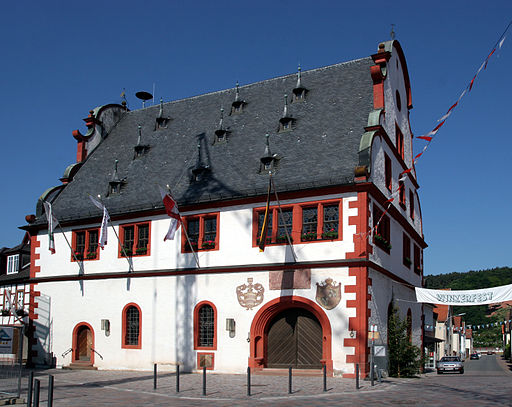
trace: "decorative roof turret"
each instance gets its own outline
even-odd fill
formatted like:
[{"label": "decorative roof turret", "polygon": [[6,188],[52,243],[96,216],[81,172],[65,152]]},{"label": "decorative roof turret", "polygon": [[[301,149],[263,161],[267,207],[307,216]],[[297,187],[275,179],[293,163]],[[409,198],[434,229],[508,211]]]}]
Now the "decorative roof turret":
[{"label": "decorative roof turret", "polygon": [[161,128],[167,128],[167,125],[170,120],[170,118],[169,117],[165,117],[163,113],[163,100],[162,98],[160,99],[159,112],[156,121],[155,130],[157,130]]},{"label": "decorative roof turret", "polygon": [[220,117],[219,126],[217,130],[215,132],[215,138],[214,143],[218,143],[227,141],[227,138],[228,132],[224,127],[224,122],[223,124],[224,118],[224,110],[221,106],[220,113]]},{"label": "decorative roof turret", "polygon": [[284,94],[284,105],[283,114],[282,116],[279,120],[279,127],[278,131],[280,132],[287,131],[292,129],[292,124],[293,124],[295,120],[289,115],[288,106],[288,95]]},{"label": "decorative roof turret", "polygon": [[232,104],[231,114],[235,114],[240,113],[242,112],[244,107],[247,103],[243,100],[240,97],[239,82],[237,81],[236,83],[235,98],[234,102]]},{"label": "decorative roof turret", "polygon": [[138,125],[138,139],[137,144],[134,148],[134,159],[142,156],[149,151],[150,147],[149,145],[144,145],[141,143],[142,135],[142,129],[141,125]]},{"label": "decorative roof turret", "polygon": [[297,102],[305,100],[305,97],[308,90],[307,88],[303,86],[301,76],[301,68],[299,64],[298,68],[297,77],[297,82],[296,87],[292,90],[293,94],[293,102]]},{"label": "decorative roof turret", "polygon": [[266,136],[266,143],[265,147],[264,154],[260,159],[261,164],[260,165],[260,173],[264,173],[271,172],[274,170],[276,162],[277,162],[278,158],[277,154],[272,154],[270,148],[269,141],[269,137],[270,137],[269,133],[266,133],[265,138]]},{"label": "decorative roof turret", "polygon": [[109,190],[108,195],[121,193],[122,184],[126,182],[118,177],[118,161],[116,158],[114,165],[114,170],[112,178],[110,182],[109,183]]}]

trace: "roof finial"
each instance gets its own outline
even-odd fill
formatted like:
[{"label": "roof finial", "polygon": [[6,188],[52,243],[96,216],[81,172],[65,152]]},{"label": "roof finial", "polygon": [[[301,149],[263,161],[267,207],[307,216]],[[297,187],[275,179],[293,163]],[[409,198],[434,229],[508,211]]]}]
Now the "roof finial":
[{"label": "roof finial", "polygon": [[142,128],[140,124],[138,126],[138,138],[137,145],[140,145],[141,143],[141,130]]},{"label": "roof finial", "polygon": [[285,94],[284,97],[284,105],[283,116],[281,117],[285,118],[288,117],[288,107],[287,94]]},{"label": "roof finial", "polygon": [[297,79],[297,83],[296,88],[300,88],[302,87],[301,80],[301,69],[300,62],[298,66]]},{"label": "roof finial", "polygon": [[163,100],[161,97],[160,101],[160,105],[158,118],[160,118],[160,120],[163,116]]},{"label": "roof finial", "polygon": [[223,118],[224,110],[222,106],[220,110],[220,115],[219,130],[223,130]]},{"label": "roof finial", "polygon": [[239,83],[237,80],[236,85],[235,101],[236,102],[238,102],[240,97],[239,92]]},{"label": "roof finial", "polygon": [[391,24],[391,30],[390,37],[391,35],[391,40],[394,40],[395,38],[395,33],[394,28],[395,24]]},{"label": "roof finial", "polygon": [[119,178],[117,173],[118,169],[118,161],[116,158],[114,165],[114,171],[112,179],[114,181],[119,181]]},{"label": "roof finial", "polygon": [[260,167],[260,171],[264,170],[268,170],[270,174],[271,170],[272,172],[273,163],[275,159],[270,150],[269,141],[269,133],[267,132],[265,136],[266,138],[266,144],[264,154],[260,159],[260,161],[263,166],[264,167]]}]

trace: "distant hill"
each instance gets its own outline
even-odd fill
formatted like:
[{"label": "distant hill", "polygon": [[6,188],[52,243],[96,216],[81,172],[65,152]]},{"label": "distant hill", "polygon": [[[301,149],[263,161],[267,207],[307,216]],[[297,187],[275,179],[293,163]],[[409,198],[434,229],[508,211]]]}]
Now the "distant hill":
[{"label": "distant hill", "polygon": [[[425,288],[437,289],[444,288],[450,288],[453,290],[465,290],[486,288],[512,284],[512,268],[506,267],[500,267],[498,268],[475,271],[470,271],[463,273],[455,272],[447,274],[433,275],[428,275],[424,277]],[[491,322],[498,322],[504,320],[508,314],[508,307],[506,303],[501,304],[472,306],[453,306],[453,315],[465,313],[463,318],[467,324],[472,325],[487,324]],[[500,341],[500,337],[501,327],[494,327],[476,331],[474,336],[475,340],[475,346],[501,346]]]},{"label": "distant hill", "polygon": [[498,268],[475,271],[470,271],[463,273],[455,272],[447,274],[432,275],[428,275],[424,277],[425,288],[430,288],[434,289],[443,288],[450,288],[454,290],[463,290],[487,288],[503,285],[512,284],[512,268],[506,267],[500,267]]}]

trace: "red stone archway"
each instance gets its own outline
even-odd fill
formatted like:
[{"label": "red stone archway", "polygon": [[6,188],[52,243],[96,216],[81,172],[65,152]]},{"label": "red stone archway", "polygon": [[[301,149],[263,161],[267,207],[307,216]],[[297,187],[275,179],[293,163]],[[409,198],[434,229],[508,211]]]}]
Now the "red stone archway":
[{"label": "red stone archway", "polygon": [[[94,365],[94,331],[92,327],[89,323],[85,322],[79,322],[75,327],[73,331],[72,338],[72,363],[83,363],[87,364]],[[90,356],[90,360],[86,362],[80,361],[79,348],[79,332],[83,329],[89,329],[91,337],[90,339],[91,343]]]},{"label": "red stone archway", "polygon": [[302,308],[312,313],[318,320],[322,328],[322,364],[326,365],[328,373],[332,374],[333,370],[332,351],[332,332],[330,323],[328,318],[324,311],[314,302],[306,298],[295,296],[287,296],[274,299],[263,306],[256,314],[251,325],[250,336],[250,355],[248,365],[252,368],[261,369],[266,366],[267,352],[267,338],[269,322],[279,313],[290,308]]}]

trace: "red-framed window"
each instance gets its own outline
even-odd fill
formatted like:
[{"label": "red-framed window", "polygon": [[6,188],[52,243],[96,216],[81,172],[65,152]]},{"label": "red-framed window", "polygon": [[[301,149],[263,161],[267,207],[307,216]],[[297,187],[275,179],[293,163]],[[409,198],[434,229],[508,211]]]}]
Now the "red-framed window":
[{"label": "red-framed window", "polygon": [[421,252],[421,251],[420,247],[415,244],[414,245],[414,270],[417,274],[421,275],[422,271]]},{"label": "red-framed window", "polygon": [[399,202],[400,206],[404,209],[406,208],[406,199],[405,186],[404,181],[399,181]]},{"label": "red-framed window", "polygon": [[214,361],[215,357],[214,353],[206,352],[198,352],[197,355],[197,369],[201,369],[201,371],[204,366],[208,370],[214,370]]},{"label": "red-framed window", "polygon": [[186,229],[190,243],[190,245],[185,234],[185,230],[182,230],[182,252],[191,252],[191,246],[194,251],[213,250],[219,250],[219,213],[208,213],[206,214],[194,215],[183,217],[183,224]]},{"label": "red-framed window", "polygon": [[123,308],[122,313],[122,348],[131,349],[141,349],[141,337],[142,329],[141,331],[142,321],[142,313],[140,308],[137,304],[133,303],[129,303]]},{"label": "red-framed window", "polygon": [[376,245],[389,254],[391,249],[390,234],[390,220],[387,215],[383,215],[383,211],[378,207],[374,203],[373,210],[373,224],[376,229],[374,233],[373,241],[375,245]]},{"label": "red-framed window", "polygon": [[414,200],[414,194],[413,190],[410,190],[409,193],[409,203],[410,215],[411,219],[414,219],[414,213],[415,209]]},{"label": "red-framed window", "polygon": [[396,140],[396,145],[399,156],[404,160],[404,138],[403,134],[397,124],[395,122]]},{"label": "red-framed window", "polygon": [[406,233],[403,233],[403,264],[408,268],[410,267],[412,263],[411,256],[411,241],[409,237]]},{"label": "red-framed window", "polygon": [[[342,229],[341,225],[342,213],[342,200],[335,200],[331,201],[321,201],[282,206],[280,212],[278,207],[270,207],[267,231],[267,244],[287,244],[286,230],[293,242],[299,242],[303,243],[308,242],[332,240],[342,240]],[[265,208],[255,208],[253,215],[253,247],[258,245],[261,234],[265,212]]]},{"label": "red-framed window", "polygon": [[92,229],[88,229],[73,231],[72,238],[72,246],[74,254],[71,255],[71,261],[96,260],[99,258],[98,242],[99,238],[99,228],[94,228]]},{"label": "red-framed window", "polygon": [[392,165],[390,157],[386,154],[384,154],[385,156],[385,164],[384,162],[385,168],[385,183],[386,187],[390,192],[392,189]]},{"label": "red-framed window", "polygon": [[195,306],[194,311],[194,349],[199,350],[217,350],[217,310],[214,304],[208,301],[202,301]]},{"label": "red-framed window", "polygon": [[120,225],[119,229],[120,231],[119,236],[120,240],[119,253],[119,257],[124,257],[125,255],[129,257],[134,256],[146,256],[150,255],[151,222],[147,221],[148,222],[142,222]]}]

